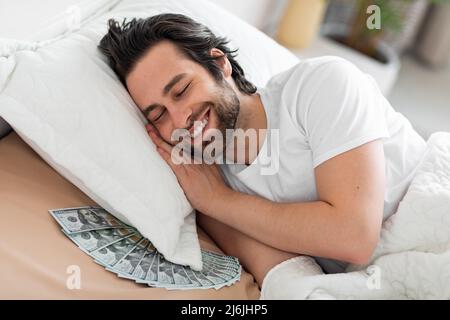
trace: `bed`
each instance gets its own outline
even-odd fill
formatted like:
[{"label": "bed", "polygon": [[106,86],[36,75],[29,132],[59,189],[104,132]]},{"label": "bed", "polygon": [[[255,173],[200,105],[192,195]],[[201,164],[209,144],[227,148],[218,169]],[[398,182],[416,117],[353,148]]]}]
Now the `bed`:
[{"label": "bed", "polygon": [[[294,298],[301,299],[351,299],[358,298],[375,299],[398,298],[450,298],[450,214],[450,134],[442,133],[429,139],[427,155],[409,191],[396,214],[384,224],[380,243],[369,265],[347,270],[346,274],[327,275],[320,272],[308,275],[301,271],[307,269],[307,265],[301,265],[292,273],[277,273],[286,279],[271,277],[261,292],[253,277],[244,271],[239,282],[231,286],[220,289],[177,291],[152,288],[121,278],[105,270],[80,250],[61,232],[60,228],[48,212],[49,209],[92,205],[97,204],[52,168],[0,119],[0,260],[0,299],[260,299]],[[261,80],[267,76],[296,60],[284,53],[285,59],[277,59],[282,52],[268,50],[274,46],[268,42],[260,57],[264,63],[255,63],[253,77]],[[217,245],[200,228],[198,232],[201,248],[221,253]],[[70,289],[68,282],[74,268],[81,272],[81,289]],[[57,36],[64,26],[57,24],[39,34],[40,39]],[[368,284],[373,277],[373,270],[383,270],[378,289],[376,280],[371,288]],[[249,62],[253,59],[252,50],[241,56]],[[256,45],[256,39],[240,37],[251,45]],[[105,4],[107,0],[98,0],[90,3]],[[239,27],[232,25],[234,32],[239,32]]]}]

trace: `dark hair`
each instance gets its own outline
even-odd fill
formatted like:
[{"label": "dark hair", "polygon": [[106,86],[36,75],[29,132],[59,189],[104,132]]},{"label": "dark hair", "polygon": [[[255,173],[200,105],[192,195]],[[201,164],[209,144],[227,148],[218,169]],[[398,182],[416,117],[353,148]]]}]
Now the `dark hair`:
[{"label": "dark hair", "polygon": [[209,28],[182,14],[162,14],[143,19],[133,19],[127,22],[125,18],[121,25],[113,19],[108,20],[109,29],[107,34],[102,38],[98,47],[103,54],[108,58],[110,66],[125,85],[125,78],[132,70],[140,58],[153,46],[164,40],[168,40],[175,44],[180,51],[189,58],[203,66],[218,81],[222,80],[223,76],[219,67],[215,62],[217,58],[210,56],[210,49],[215,48],[220,49],[227,57],[232,67],[232,76],[239,90],[245,94],[252,94],[256,92],[256,87],[245,78],[244,71],[235,59],[237,50],[230,50],[227,46],[229,41],[225,38],[215,36]]}]

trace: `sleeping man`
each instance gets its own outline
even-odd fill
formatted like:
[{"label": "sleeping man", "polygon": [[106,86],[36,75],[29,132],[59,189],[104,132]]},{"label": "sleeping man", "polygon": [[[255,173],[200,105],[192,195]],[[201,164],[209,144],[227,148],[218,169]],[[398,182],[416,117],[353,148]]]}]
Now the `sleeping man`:
[{"label": "sleeping man", "polygon": [[[270,270],[287,260],[314,259],[326,273],[344,272],[348,263],[363,265],[368,262],[378,242],[382,221],[394,213],[424,152],[425,142],[413,129],[407,119],[393,109],[380,92],[374,80],[343,59],[335,57],[322,57],[305,60],[272,78],[264,88],[257,87],[250,82],[236,59],[236,51],[231,51],[225,38],[215,36],[207,27],[185,16],[177,14],[164,14],[147,18],[120,23],[110,19],[108,32],[98,46],[148,121],[147,130],[159,153],[172,169],[191,204],[197,211],[197,222],[227,254],[237,256],[245,268],[253,275],[260,286]],[[202,150],[212,151],[202,162]],[[243,133],[258,133],[237,139]],[[257,49],[250,54],[258,55]]]}]

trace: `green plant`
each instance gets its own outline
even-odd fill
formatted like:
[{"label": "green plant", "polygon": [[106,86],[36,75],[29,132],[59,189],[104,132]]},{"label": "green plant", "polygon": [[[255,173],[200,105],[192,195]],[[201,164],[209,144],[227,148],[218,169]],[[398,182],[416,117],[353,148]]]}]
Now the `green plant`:
[{"label": "green plant", "polygon": [[[402,12],[398,10],[398,5],[402,4],[406,5],[415,0],[398,0],[394,1],[390,0],[357,0],[357,10],[351,25],[350,31],[344,39],[337,39],[342,43],[372,57],[377,57],[377,53],[378,44],[386,33],[399,33],[403,28],[404,17],[402,16]],[[380,8],[381,28],[379,29],[368,29],[366,23],[368,17],[367,8],[371,5],[376,5]],[[430,3],[437,4],[450,4],[450,0],[429,0]]]}]

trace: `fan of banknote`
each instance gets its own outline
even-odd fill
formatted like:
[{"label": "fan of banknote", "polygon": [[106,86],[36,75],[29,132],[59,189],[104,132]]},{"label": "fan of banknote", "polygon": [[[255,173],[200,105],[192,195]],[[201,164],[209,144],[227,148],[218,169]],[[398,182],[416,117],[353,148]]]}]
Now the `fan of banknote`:
[{"label": "fan of banknote", "polygon": [[202,250],[203,271],[195,271],[188,267],[169,262],[157,250],[148,239],[144,237],[134,228],[122,222],[102,208],[96,207],[79,207],[77,208],[69,208],[49,210],[51,214],[62,227],[62,231],[82,250],[90,256],[99,264],[120,277],[130,279],[142,284],[146,284],[152,287],[163,287],[169,289],[186,289],[213,288],[217,289],[228,286],[240,280],[241,268],[237,258]]}]

